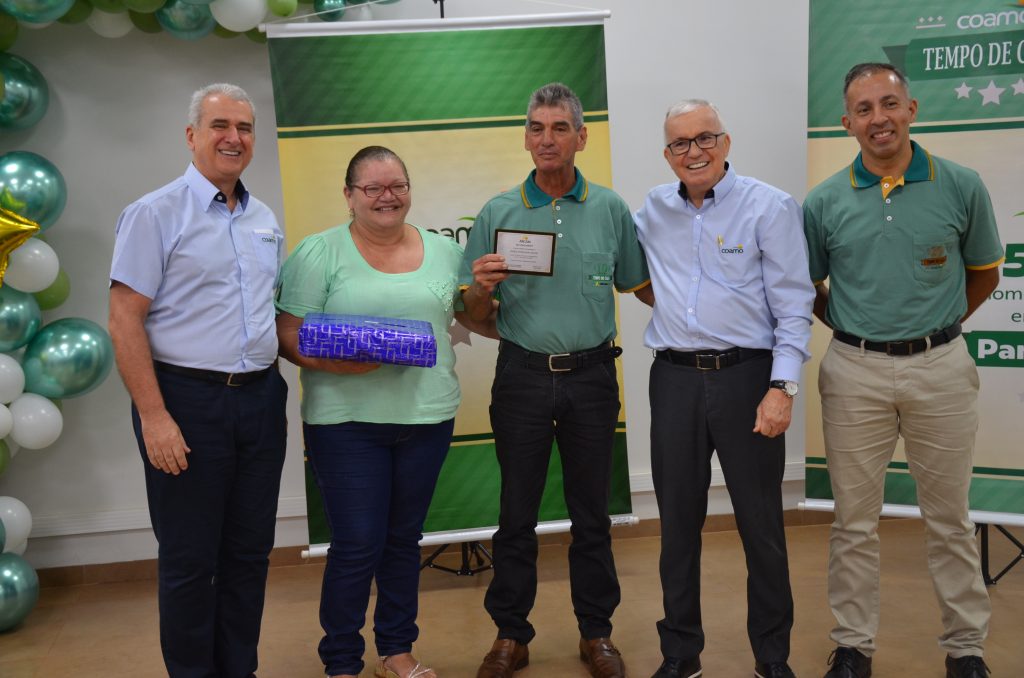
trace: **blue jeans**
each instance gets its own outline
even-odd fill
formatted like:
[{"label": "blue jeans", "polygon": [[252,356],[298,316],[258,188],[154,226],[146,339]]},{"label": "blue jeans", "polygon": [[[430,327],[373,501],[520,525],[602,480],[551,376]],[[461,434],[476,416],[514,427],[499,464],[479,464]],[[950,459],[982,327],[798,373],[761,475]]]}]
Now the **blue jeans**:
[{"label": "blue jeans", "polygon": [[363,667],[364,642],[361,634],[373,579],[378,587],[374,620],[376,648],[380,656],[410,652],[419,632],[416,624],[422,528],[440,470],[450,446],[454,419],[435,424],[406,425],[353,422],[330,425],[304,425],[306,452],[321,493],[332,537],[322,587],[320,618],[325,634],[318,649],[328,675],[347,674],[358,675]]},{"label": "blue jeans", "polygon": [[158,542],[158,589],[161,649],[170,678],[241,678],[255,675],[269,556],[274,540],[281,471],[285,456],[286,431],[285,408],[287,385],[275,368],[260,380],[241,386],[228,386],[161,371],[155,373],[165,404],[190,448],[188,469],[176,476],[155,468],[148,462],[137,409],[132,407],[133,424],[144,465],[151,522]]}]

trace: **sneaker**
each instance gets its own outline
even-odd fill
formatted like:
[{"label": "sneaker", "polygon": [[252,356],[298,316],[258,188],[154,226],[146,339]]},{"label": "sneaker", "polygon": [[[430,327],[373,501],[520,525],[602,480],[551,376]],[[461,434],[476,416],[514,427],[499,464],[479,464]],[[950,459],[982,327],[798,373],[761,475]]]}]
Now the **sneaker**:
[{"label": "sneaker", "polygon": [[872,659],[853,648],[839,646],[830,654],[827,663],[831,668],[823,678],[869,678],[872,674],[871,665]]},{"label": "sneaker", "polygon": [[945,662],[947,678],[985,678],[991,673],[981,656],[975,655],[968,655],[956,658],[947,655]]},{"label": "sneaker", "polygon": [[756,678],[795,678],[795,675],[786,662],[756,662],[754,671]]}]

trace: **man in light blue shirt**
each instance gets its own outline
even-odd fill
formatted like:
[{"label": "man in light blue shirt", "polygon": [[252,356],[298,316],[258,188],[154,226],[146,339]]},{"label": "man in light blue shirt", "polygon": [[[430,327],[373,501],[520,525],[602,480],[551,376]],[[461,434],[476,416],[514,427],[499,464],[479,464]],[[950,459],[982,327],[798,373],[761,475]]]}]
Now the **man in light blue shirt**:
[{"label": "man in light blue shirt", "polygon": [[240,179],[253,154],[255,118],[252,102],[241,87],[214,83],[193,94],[185,136],[193,159],[183,176],[127,206],[118,221],[111,273],[109,328],[120,373],[132,400],[132,419],[145,470],[151,520],[158,543],[160,631],[164,663],[171,678],[247,678],[255,674],[269,552],[273,545],[281,471],[285,454],[287,388],[276,367],[277,341],[272,294],[283,249],[283,235],[271,210],[247,192]]},{"label": "man in light blue shirt", "polygon": [[785,462],[784,432],[788,429],[802,365],[807,360],[814,289],[809,278],[800,206],[787,194],[753,178],[738,176],[726,161],[731,142],[716,106],[694,98],[670,107],[665,122],[665,158],[680,181],[653,188],[636,216],[638,237],[646,252],[656,301],[644,343],[657,352],[650,375],[652,473],[662,524],[661,570],[665,616],[658,624],[664,661],[653,678],[688,678],[701,674],[699,656],[704,646],[699,590],[701,530],[706,516],[712,452],[717,452],[731,497],[748,567],[748,634],[755,658],[755,674],[764,678],[785,678],[794,675],[787,664],[793,611],[783,526],[781,487]]}]

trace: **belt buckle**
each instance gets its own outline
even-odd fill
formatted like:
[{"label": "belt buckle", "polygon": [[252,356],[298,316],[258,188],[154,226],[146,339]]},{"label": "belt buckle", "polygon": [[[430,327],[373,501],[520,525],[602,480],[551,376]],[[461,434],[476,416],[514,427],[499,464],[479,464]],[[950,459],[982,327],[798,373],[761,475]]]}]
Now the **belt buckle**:
[{"label": "belt buckle", "polygon": [[571,356],[571,353],[564,353],[560,354],[552,354],[548,356],[548,368],[550,372],[567,372],[572,370],[572,367],[564,368],[556,368],[553,363],[553,360],[557,358],[562,358]]},{"label": "belt buckle", "polygon": [[[696,369],[704,371],[719,370],[721,367],[720,362],[721,354],[701,354],[699,352],[696,356]],[[714,367],[706,367],[702,366],[701,361],[702,358],[714,358]]]},{"label": "belt buckle", "polygon": [[[902,341],[893,341],[885,342],[886,354],[890,356],[908,356],[913,355],[913,341],[908,341],[904,340]],[[905,347],[902,352],[894,352],[894,347]]]},{"label": "belt buckle", "polygon": [[240,373],[229,373],[226,385],[230,387],[237,387],[242,385],[241,383],[237,383],[233,381],[235,377],[240,375]]}]

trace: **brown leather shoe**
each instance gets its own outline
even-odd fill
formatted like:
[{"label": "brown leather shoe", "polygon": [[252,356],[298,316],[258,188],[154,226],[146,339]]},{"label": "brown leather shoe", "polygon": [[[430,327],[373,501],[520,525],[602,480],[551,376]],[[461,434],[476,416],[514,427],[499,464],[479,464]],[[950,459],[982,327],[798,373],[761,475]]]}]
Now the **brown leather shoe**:
[{"label": "brown leather shoe", "polygon": [[625,667],[619,651],[614,645],[609,638],[581,639],[579,647],[581,660],[587,664],[590,674],[595,678],[625,678]]},{"label": "brown leather shoe", "polygon": [[511,678],[514,672],[526,667],[529,662],[529,650],[527,645],[521,644],[514,640],[497,638],[484,659],[476,674],[476,678]]}]

